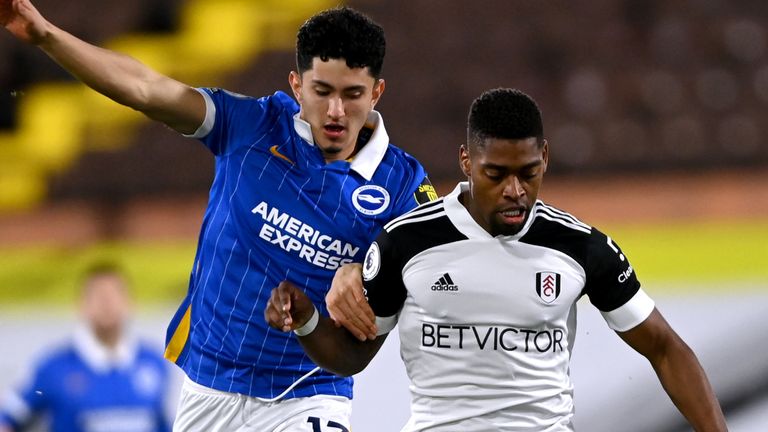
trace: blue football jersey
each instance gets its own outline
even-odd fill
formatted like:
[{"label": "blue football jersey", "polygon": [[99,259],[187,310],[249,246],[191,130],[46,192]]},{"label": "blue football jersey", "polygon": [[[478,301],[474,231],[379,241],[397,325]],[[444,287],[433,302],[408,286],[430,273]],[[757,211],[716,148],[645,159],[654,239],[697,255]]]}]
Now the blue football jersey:
[{"label": "blue football jersey", "polygon": [[74,344],[66,344],[54,350],[39,362],[30,381],[17,393],[11,393],[5,401],[0,417],[0,423],[18,430],[37,416],[45,417],[49,426],[46,430],[53,432],[170,432],[170,423],[166,407],[169,384],[169,376],[166,362],[158,352],[142,344],[132,343],[122,348],[120,358],[111,360],[107,354],[100,353],[91,336],[74,339]]},{"label": "blue football jersey", "polygon": [[[429,189],[430,198],[435,197],[422,166],[407,153],[391,145],[379,113],[373,111],[358,138],[360,149],[352,160],[327,162],[313,142],[310,125],[298,117],[299,105],[283,92],[257,99],[218,89],[200,89],[207,103],[207,118],[196,134],[215,156],[215,175],[209,197],[187,295],[168,328],[166,357],[177,363],[193,381],[210,388],[264,398],[276,397],[316,367],[303,351],[294,335],[270,328],[262,316],[272,289],[285,279],[305,288],[310,299],[327,315],[324,299],[336,270],[345,263],[362,261],[365,252],[385,223],[417,206],[417,197]],[[319,370],[301,382],[284,397],[300,397],[322,394],[352,396],[352,380]]]}]

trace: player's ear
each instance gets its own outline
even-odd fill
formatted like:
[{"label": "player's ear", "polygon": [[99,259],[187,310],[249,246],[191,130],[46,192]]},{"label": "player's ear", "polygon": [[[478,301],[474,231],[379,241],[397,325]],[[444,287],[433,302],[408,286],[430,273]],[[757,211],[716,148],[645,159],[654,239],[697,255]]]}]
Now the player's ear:
[{"label": "player's ear", "polygon": [[460,167],[462,171],[468,178],[471,177],[471,162],[470,157],[469,150],[466,145],[461,145],[459,151],[459,161]]},{"label": "player's ear", "polygon": [[300,105],[303,101],[301,92],[302,84],[301,77],[297,71],[291,71],[288,78],[289,84],[293,92],[295,98]]},{"label": "player's ear", "polygon": [[385,81],[382,79],[378,79],[375,83],[372,90],[372,101],[371,108],[373,109],[384,92],[385,88]]},{"label": "player's ear", "polygon": [[542,148],[542,154],[543,166],[542,164],[543,169],[542,173],[545,173],[547,169],[549,157],[548,150],[548,141],[545,139],[543,139]]}]

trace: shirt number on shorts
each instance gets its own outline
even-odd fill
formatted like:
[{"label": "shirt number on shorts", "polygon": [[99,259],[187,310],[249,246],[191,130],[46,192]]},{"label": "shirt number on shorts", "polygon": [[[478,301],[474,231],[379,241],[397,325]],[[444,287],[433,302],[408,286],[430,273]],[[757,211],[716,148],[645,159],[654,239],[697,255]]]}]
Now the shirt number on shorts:
[{"label": "shirt number on shorts", "polygon": [[[311,423],[313,432],[325,432],[321,425],[321,419],[316,417],[308,417],[307,422]],[[328,421],[326,425],[328,429],[329,428],[337,429],[342,432],[350,432],[345,426],[334,421]],[[329,431],[326,428],[325,431]]]}]

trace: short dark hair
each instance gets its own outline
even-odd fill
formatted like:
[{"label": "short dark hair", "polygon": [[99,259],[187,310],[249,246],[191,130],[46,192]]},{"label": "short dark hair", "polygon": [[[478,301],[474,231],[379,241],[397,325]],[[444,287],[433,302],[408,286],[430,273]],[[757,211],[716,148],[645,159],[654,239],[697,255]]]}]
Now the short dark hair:
[{"label": "short dark hair", "polygon": [[485,92],[474,100],[470,108],[468,119],[467,142],[476,146],[482,146],[487,139],[491,138],[519,140],[536,137],[539,143],[543,143],[543,125],[541,113],[535,101],[521,90],[505,88],[496,88]]},{"label": "short dark hair", "polygon": [[89,281],[96,277],[105,276],[114,276],[122,279],[127,287],[129,283],[128,277],[124,269],[117,262],[109,260],[98,260],[90,263],[82,273],[80,285],[84,291],[86,289]]},{"label": "short dark hair", "polygon": [[296,57],[297,69],[300,74],[312,68],[312,62],[315,57],[319,57],[323,61],[330,59],[344,59],[349,68],[361,68],[368,67],[371,75],[378,80],[381,73],[385,51],[385,38],[383,29],[369,18],[363,14],[349,7],[339,7],[322,11],[308,19],[300,28],[298,32],[296,46]]}]

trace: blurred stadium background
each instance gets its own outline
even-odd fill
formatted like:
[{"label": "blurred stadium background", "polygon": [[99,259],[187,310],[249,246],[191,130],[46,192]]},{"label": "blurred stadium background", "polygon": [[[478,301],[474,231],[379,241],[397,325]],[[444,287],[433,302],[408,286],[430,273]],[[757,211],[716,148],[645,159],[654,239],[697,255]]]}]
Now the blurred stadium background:
[{"label": "blurred stadium background", "polygon": [[[608,232],[623,247],[645,285],[670,320],[700,355],[735,431],[764,431],[768,422],[768,321],[768,51],[768,4],[763,0],[621,0],[565,1],[479,0],[475,2],[352,0],[346,3],[371,15],[387,32],[388,50],[384,73],[388,89],[379,107],[393,141],[423,161],[440,192],[448,192],[460,177],[456,161],[458,145],[464,141],[466,112],[473,98],[490,87],[517,87],[534,96],[543,111],[552,160],[541,198]],[[21,378],[28,360],[69,328],[77,275],[92,258],[110,256],[123,263],[134,278],[140,305],[140,328],[161,345],[166,321],[184,293],[214,163],[204,148],[80,86],[40,52],[4,34],[0,38],[0,347],[0,393]],[[296,27],[312,13],[338,3],[322,0],[69,0],[39,0],[34,3],[52,22],[91,42],[128,53],[162,71],[194,86],[218,86],[256,97],[287,88],[287,73],[294,67],[293,46]],[[578,428],[588,431],[674,431],[685,430],[644,361],[622,345],[585,301],[574,357]],[[398,431],[407,416],[408,393],[394,342],[388,341],[384,352],[358,380],[355,431]],[[627,418],[641,418],[644,426],[630,426]]]}]

